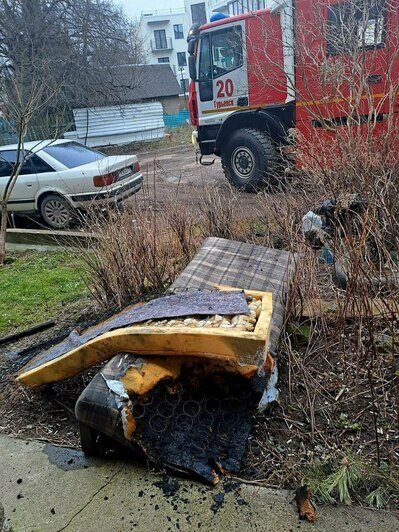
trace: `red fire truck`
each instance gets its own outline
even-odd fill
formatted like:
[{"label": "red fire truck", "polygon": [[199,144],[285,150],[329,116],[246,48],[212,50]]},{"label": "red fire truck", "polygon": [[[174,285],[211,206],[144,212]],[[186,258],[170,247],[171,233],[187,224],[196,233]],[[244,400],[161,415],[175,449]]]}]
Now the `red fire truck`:
[{"label": "red fire truck", "polygon": [[330,141],[341,126],[356,125],[360,128],[373,121],[375,132],[381,131],[388,116],[399,111],[399,101],[396,97],[399,86],[399,0],[294,0],[281,0],[270,8],[230,17],[222,16],[217,20],[200,27],[193,26],[188,37],[189,66],[191,78],[189,104],[191,124],[197,127],[192,140],[198,144],[202,163],[205,155],[220,155],[226,177],[237,188],[248,191],[257,190],[274,178],[282,165],[281,153],[287,145],[289,132],[299,133],[302,139]]}]

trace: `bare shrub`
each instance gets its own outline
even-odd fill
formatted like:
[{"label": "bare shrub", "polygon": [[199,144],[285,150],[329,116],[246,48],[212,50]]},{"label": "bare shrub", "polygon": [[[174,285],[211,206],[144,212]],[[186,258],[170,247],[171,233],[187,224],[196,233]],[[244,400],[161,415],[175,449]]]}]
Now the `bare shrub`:
[{"label": "bare shrub", "polygon": [[193,211],[189,206],[182,204],[171,203],[166,211],[166,218],[167,228],[175,235],[184,263],[181,265],[185,266],[189,263],[196,249],[196,238],[200,233],[200,228],[195,229]]},{"label": "bare shrub", "polygon": [[121,307],[127,304],[149,296],[162,293],[173,280],[184,265],[181,247],[174,233],[166,230],[164,215],[149,207],[141,208],[128,208],[122,212],[112,210],[102,217],[96,214],[95,230],[101,234],[96,246],[84,255],[84,259],[87,266],[90,280],[89,285],[96,300],[104,307]]},{"label": "bare shrub", "polygon": [[[244,195],[236,189],[231,187],[218,188],[213,187],[205,189],[203,198],[198,207],[199,215],[198,220],[201,230],[201,234],[205,237],[210,236],[248,242],[273,247],[284,247],[291,232],[288,226],[292,223],[287,216],[287,209],[295,208],[291,199],[283,194],[268,194],[264,192],[258,193],[256,197],[252,195]],[[280,237],[285,234],[284,240]]]},{"label": "bare shrub", "polygon": [[[324,144],[313,139],[309,152],[306,187],[293,193],[288,192],[278,205],[287,213],[287,221],[271,203],[264,213],[265,226],[274,227],[285,248],[298,253],[297,268],[287,303],[287,324],[282,338],[280,364],[281,403],[270,412],[258,418],[249,448],[247,469],[256,467],[264,483],[288,487],[305,481],[312,486],[319,499],[325,502],[333,492],[336,500],[359,500],[371,505],[390,504],[398,494],[398,452],[399,404],[397,368],[399,330],[397,321],[399,296],[398,271],[399,220],[396,196],[398,173],[395,158],[395,138],[391,136],[392,146],[388,151],[376,150],[376,144],[359,140],[357,144],[345,141],[343,131],[339,143],[340,156],[323,166],[318,158]],[[333,264],[329,265],[320,261],[320,253],[307,246],[301,234],[301,218],[309,209],[314,210],[329,198],[337,203],[334,230],[328,243],[336,261],[342,266],[346,278],[345,286],[338,286]],[[341,462],[350,456],[350,463],[362,463],[362,471],[369,471],[370,477],[354,483],[343,499],[339,493],[339,478],[347,471]],[[358,212],[347,210],[344,199],[356,193],[364,202],[364,208]],[[309,194],[308,183],[312,181],[315,185]]]},{"label": "bare shrub", "polygon": [[[281,343],[280,370],[281,402],[265,414],[257,416],[244,464],[243,475],[250,474],[265,484],[292,487],[306,478],[314,487],[320,485],[318,497],[323,500],[323,489],[339,476],[344,456],[353,456],[375,471],[374,479],[366,485],[357,485],[349,497],[374,504],[381,504],[380,491],[389,490],[384,500],[391,501],[397,485],[398,392],[395,368],[398,335],[397,314],[392,310],[391,301],[399,299],[395,275],[388,276],[397,269],[398,224],[395,198],[396,168],[369,150],[367,158],[363,149],[361,156],[348,145],[345,166],[338,157],[336,164],[323,169],[316,163],[308,169],[304,186],[300,188],[300,179],[296,178],[284,193],[250,196],[225,189],[207,189],[200,205],[181,205],[177,199],[159,203],[141,202],[121,213],[110,213],[109,220],[101,222],[102,241],[89,260],[93,288],[104,305],[121,305],[162,292],[188,262],[205,237],[216,236],[290,250],[296,253],[298,265],[287,302],[287,320]],[[342,192],[362,193],[367,205],[363,212],[349,219],[342,214],[329,244],[336,258],[345,266],[347,282],[345,291],[335,285],[331,266],[319,262],[320,254],[306,245],[302,233],[302,216],[328,198],[337,199]],[[373,317],[373,304],[378,299],[386,312]],[[321,465],[326,477],[318,480]]]},{"label": "bare shrub", "polygon": [[237,238],[238,229],[237,224],[240,225],[240,207],[239,209],[240,196],[238,192],[229,187],[223,195],[216,187],[205,189],[203,199],[199,206],[199,210],[203,217],[203,231],[205,236],[210,236],[222,238],[233,239]]}]

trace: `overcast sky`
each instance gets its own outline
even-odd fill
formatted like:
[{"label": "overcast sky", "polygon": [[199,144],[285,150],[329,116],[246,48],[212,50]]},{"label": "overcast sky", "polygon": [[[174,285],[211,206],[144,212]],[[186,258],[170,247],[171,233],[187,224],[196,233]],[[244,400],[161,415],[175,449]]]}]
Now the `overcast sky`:
[{"label": "overcast sky", "polygon": [[154,10],[159,9],[180,8],[184,7],[184,0],[167,0],[165,3],[165,0],[113,0],[118,4],[122,5],[127,15],[133,18],[139,18],[142,11]]}]

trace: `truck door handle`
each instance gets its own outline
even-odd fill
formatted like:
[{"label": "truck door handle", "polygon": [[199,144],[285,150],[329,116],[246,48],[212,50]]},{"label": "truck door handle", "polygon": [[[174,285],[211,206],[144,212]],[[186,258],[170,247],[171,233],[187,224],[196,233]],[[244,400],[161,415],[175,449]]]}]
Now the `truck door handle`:
[{"label": "truck door handle", "polygon": [[241,97],[237,99],[237,106],[243,107],[248,106],[248,97]]}]

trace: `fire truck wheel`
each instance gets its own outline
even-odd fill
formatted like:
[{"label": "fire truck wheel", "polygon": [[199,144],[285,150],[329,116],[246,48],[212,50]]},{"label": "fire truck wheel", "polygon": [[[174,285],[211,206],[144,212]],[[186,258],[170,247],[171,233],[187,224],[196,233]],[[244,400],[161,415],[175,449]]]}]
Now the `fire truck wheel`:
[{"label": "fire truck wheel", "polygon": [[268,185],[272,184],[275,177],[278,165],[278,158],[276,150],[269,136],[264,132],[250,128],[240,129],[233,133],[229,140],[222,153],[222,164],[226,176],[232,185],[241,190],[249,192],[254,192]]}]

